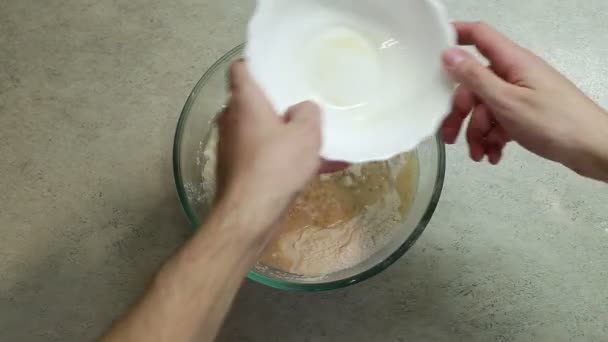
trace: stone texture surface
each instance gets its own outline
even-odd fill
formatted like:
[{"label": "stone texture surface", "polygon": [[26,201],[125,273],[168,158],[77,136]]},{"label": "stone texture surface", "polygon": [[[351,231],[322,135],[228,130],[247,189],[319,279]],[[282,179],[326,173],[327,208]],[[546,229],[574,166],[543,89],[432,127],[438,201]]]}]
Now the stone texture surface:
[{"label": "stone texture surface", "polygon": [[[191,233],[176,198],[171,169],[172,138],[181,106],[198,77],[223,53],[244,40],[245,23],[253,7],[252,1],[66,0],[2,0],[0,10],[0,341],[92,341],[141,293],[154,271]],[[580,178],[558,166],[538,159],[517,147],[509,147],[505,161],[498,168],[469,162],[463,144],[448,149],[448,173],[443,197],[427,231],[407,255],[383,274],[352,288],[326,293],[286,293],[246,282],[219,340],[229,341],[608,341],[608,186]],[[488,21],[557,66],[603,106],[608,106],[608,3],[604,0],[448,0],[452,18]]]}]

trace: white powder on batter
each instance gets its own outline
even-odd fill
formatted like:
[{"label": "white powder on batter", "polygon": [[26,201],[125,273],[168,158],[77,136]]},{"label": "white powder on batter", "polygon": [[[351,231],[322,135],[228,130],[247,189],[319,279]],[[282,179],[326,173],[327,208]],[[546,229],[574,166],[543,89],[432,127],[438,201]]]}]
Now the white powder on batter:
[{"label": "white powder on batter", "polygon": [[310,276],[321,276],[353,267],[366,260],[392,240],[395,232],[395,226],[401,222],[401,217],[399,209],[401,201],[397,193],[393,192],[387,195],[382,202],[375,204],[364,209],[361,214],[347,222],[328,228],[311,226],[297,231],[290,232],[281,236],[279,243],[284,256],[294,261],[289,271],[293,273]]}]

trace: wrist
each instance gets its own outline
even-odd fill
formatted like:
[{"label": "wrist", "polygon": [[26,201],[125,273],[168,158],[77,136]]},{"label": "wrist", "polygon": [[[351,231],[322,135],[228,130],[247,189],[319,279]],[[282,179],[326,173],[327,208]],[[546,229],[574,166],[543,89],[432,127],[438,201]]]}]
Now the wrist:
[{"label": "wrist", "polygon": [[273,233],[277,222],[280,219],[290,202],[291,196],[283,194],[268,187],[266,188],[255,182],[248,181],[244,179],[230,182],[223,191],[216,205],[216,211],[225,217],[229,217],[233,220],[237,220],[239,224],[237,225],[244,235],[254,238],[262,237],[263,238]]},{"label": "wrist", "polygon": [[603,181],[608,182],[608,112],[598,107],[585,129],[580,131],[578,135],[578,153],[579,157],[574,165],[573,169],[581,175]]}]

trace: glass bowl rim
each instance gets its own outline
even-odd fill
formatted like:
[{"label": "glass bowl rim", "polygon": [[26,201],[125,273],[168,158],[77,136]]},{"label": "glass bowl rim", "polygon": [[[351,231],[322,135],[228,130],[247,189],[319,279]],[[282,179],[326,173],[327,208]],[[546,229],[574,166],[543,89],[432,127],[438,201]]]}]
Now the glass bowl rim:
[{"label": "glass bowl rim", "polygon": [[[442,193],[444,183],[446,166],[446,153],[445,146],[437,134],[435,138],[438,151],[438,163],[435,186],[429,203],[421,219],[414,230],[398,249],[391,253],[385,260],[366,270],[353,276],[340,280],[316,283],[294,283],[271,278],[252,270],[248,272],[248,278],[264,285],[278,289],[296,291],[320,291],[331,290],[346,287],[367,280],[383,271],[403,256],[414,244],[424,231],[435,211]],[[199,223],[196,215],[190,206],[188,197],[181,173],[181,158],[180,154],[183,135],[186,123],[191,111],[192,105],[207,82],[225,63],[237,55],[243,50],[246,43],[242,43],[225,54],[219,59],[206,71],[190,93],[180,115],[175,133],[173,149],[173,169],[176,188],[181,205],[190,223],[194,229],[199,228]]]}]

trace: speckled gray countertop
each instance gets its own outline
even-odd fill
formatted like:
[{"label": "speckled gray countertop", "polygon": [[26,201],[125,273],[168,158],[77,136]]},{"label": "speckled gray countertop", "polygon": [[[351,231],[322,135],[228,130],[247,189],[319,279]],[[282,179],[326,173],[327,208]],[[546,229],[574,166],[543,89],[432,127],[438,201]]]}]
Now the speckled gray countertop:
[{"label": "speckled gray countertop", "polygon": [[[160,263],[183,242],[190,232],[175,195],[171,167],[172,136],[181,107],[196,80],[223,53],[243,41],[246,20],[252,8],[251,1],[69,0],[2,0],[0,10],[0,341],[91,341],[138,296]],[[468,161],[463,143],[448,149],[448,172],[443,196],[434,217],[418,244],[399,262],[379,276],[357,286],[329,293],[285,293],[247,282],[221,335],[223,341],[608,341],[608,186],[582,179],[558,166],[541,160],[514,146],[509,148],[504,162],[496,168]],[[604,106],[608,106],[608,0],[449,0],[448,4],[452,18],[486,20],[550,61]]]}]

